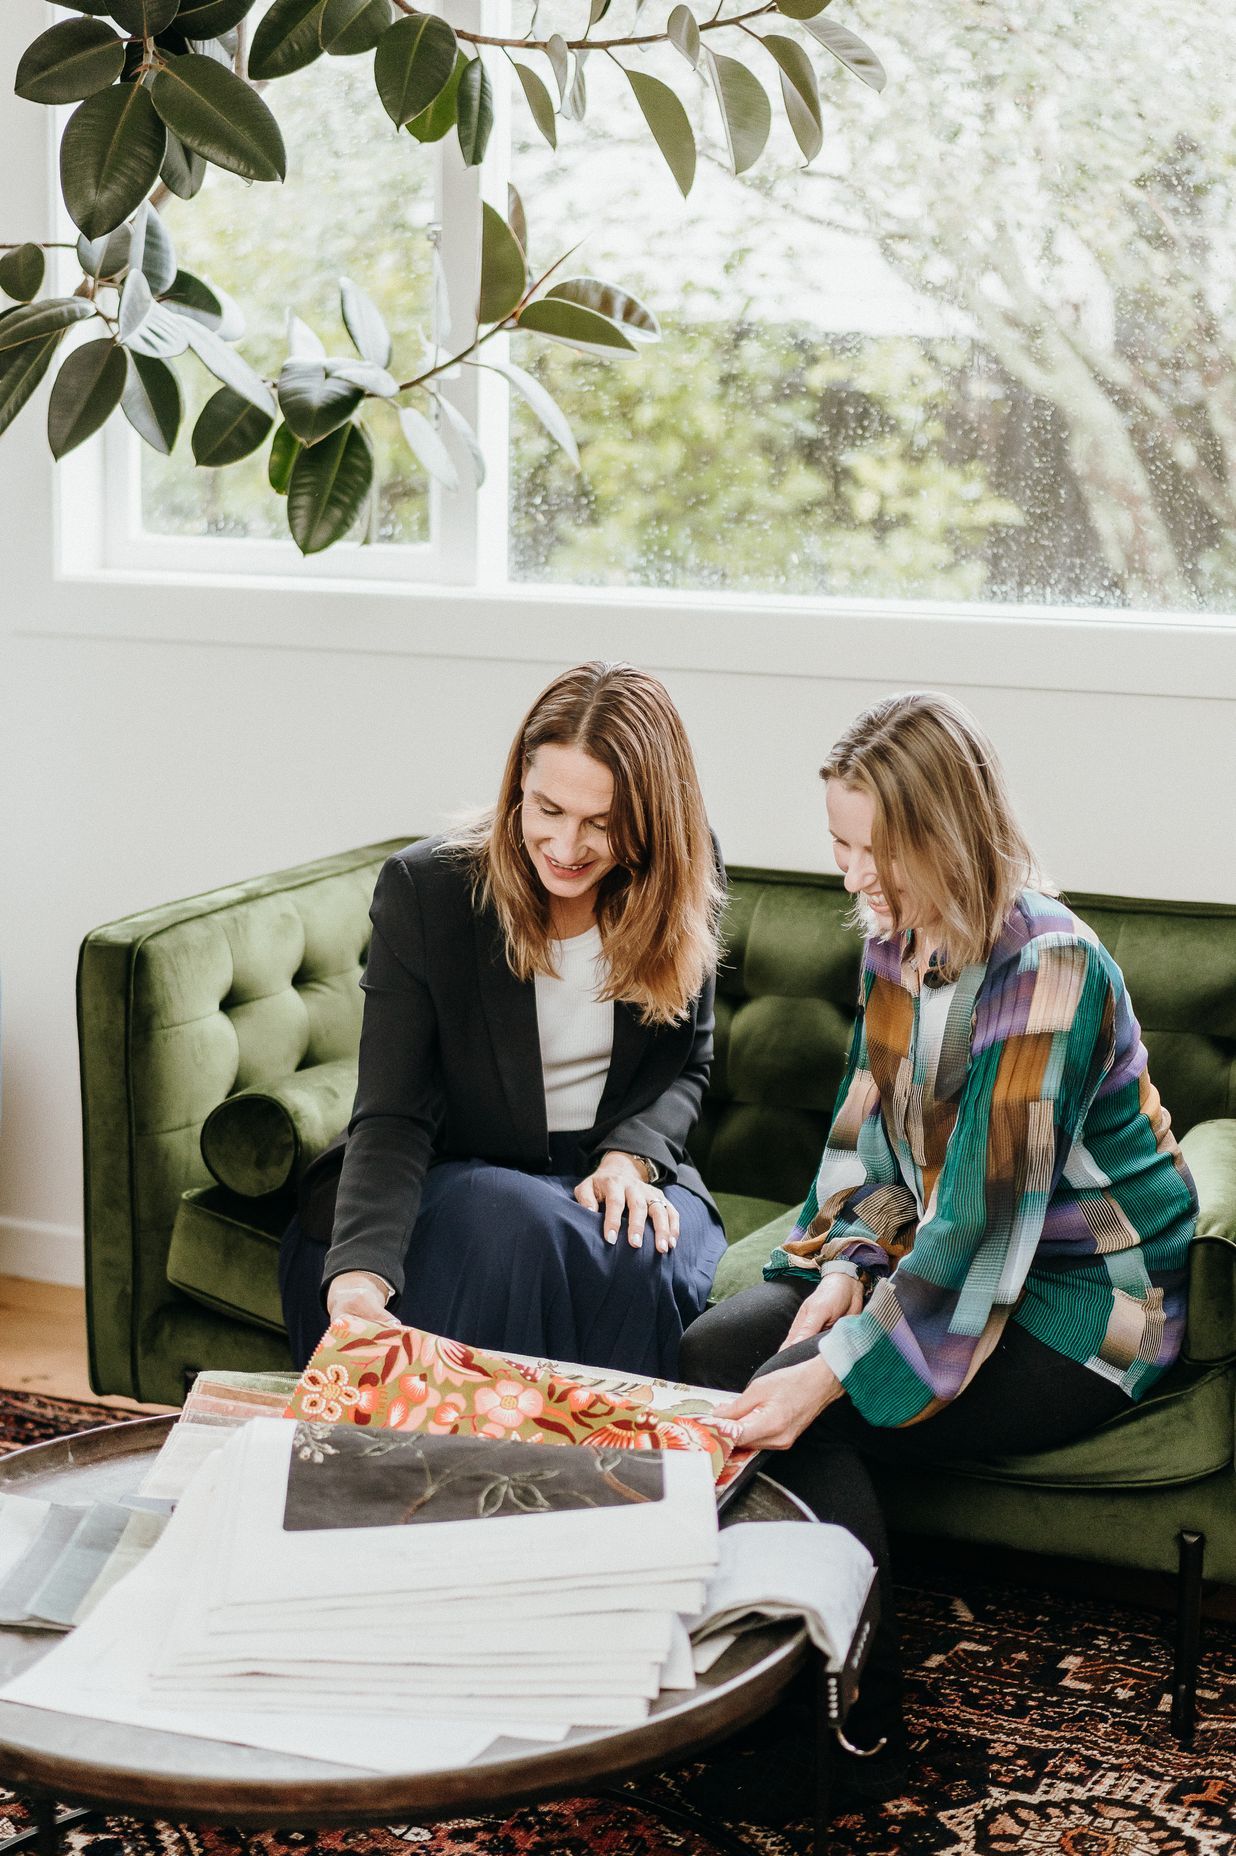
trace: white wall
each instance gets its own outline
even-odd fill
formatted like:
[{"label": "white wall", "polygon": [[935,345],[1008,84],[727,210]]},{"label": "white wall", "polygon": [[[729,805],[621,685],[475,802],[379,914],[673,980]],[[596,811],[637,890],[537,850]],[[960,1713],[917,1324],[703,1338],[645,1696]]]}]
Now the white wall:
[{"label": "white wall", "polygon": [[[470,597],[313,587],[159,587],[115,576],[58,574],[54,500],[73,480],[55,476],[44,442],[42,397],[0,441],[0,792],[3,796],[4,883],[0,899],[0,985],[3,995],[3,1114],[0,1123],[0,1273],[80,1281],[80,1170],[74,991],[76,948],[91,926],[152,904],[383,836],[434,828],[453,807],[487,797],[520,709],[558,666],[592,655],[629,656],[660,668],[691,729],[712,814],[730,860],[793,868],[828,868],[817,768],[823,752],[858,708],[886,689],[924,683],[954,689],[975,708],[1002,747],[1027,826],[1057,879],[1076,888],[1236,902],[1229,814],[1236,785],[1236,633],[1223,628],[904,621],[863,614],[793,617],[773,608],[718,613],[693,600],[657,612],[531,596],[500,616]],[[44,111],[13,100],[0,82],[0,138],[17,185],[0,220],[1,238],[48,237]],[[41,0],[10,0],[0,24],[0,72],[47,19]],[[71,498],[61,511],[69,540],[83,518]]]}]

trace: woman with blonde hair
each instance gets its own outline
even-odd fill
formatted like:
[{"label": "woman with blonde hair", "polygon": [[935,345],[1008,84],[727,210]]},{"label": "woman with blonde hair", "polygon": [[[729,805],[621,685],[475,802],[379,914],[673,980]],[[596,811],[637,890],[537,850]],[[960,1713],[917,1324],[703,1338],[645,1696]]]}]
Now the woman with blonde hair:
[{"label": "woman with blonde hair", "polygon": [[885,1584],[883,1614],[849,1732],[863,1750],[886,1748],[861,1788],[887,1790],[904,1777],[904,1745],[883,1525],[864,1458],[919,1465],[943,1458],[973,1462],[1060,1446],[1129,1408],[1177,1358],[1183,1334],[1186,1254],[1198,1209],[1193,1185],[1146,1069],[1146,1053],[1118,965],[1045,882],[1012,813],[995,751],[968,710],[946,696],[920,691],[880,701],[846,731],[822,768],[834,853],[865,938],[856,1028],[823,1157],[792,1236],[770,1256],[763,1283],[717,1306],[685,1336],[680,1370],[694,1382],[746,1390],[720,1411],[740,1422],[745,1443],[785,1452],[775,1471],[825,1518],[847,1526],[870,1546]]},{"label": "woman with blonde hair", "polygon": [[709,1076],[722,876],[684,726],[663,684],[628,664],[587,663],[557,677],[535,701],[512,742],[495,807],[469,827],[410,845],[387,861],[375,887],[356,1101],[346,1140],[311,1167],[280,1255],[284,1312],[296,1361],[304,1363],[331,1315],[398,1319],[469,1343],[647,1373],[673,1373],[682,1329],[704,1306],[725,1241],[720,1219],[685,1146]]}]

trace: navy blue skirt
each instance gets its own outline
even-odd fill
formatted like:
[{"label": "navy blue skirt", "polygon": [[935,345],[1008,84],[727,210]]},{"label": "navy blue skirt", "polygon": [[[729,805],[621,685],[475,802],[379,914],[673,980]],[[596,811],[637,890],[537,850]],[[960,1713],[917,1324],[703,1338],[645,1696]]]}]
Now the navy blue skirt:
[{"label": "navy blue skirt", "polygon": [[[625,1219],[613,1246],[603,1240],[601,1213],[588,1211],[573,1199],[579,1172],[528,1173],[476,1159],[442,1162],[429,1169],[405,1264],[405,1282],[390,1311],[399,1321],[471,1344],[622,1370],[631,1374],[675,1377],[682,1331],[703,1311],[726,1243],[720,1219],[704,1201],[682,1186],[663,1188],[681,1219],[677,1247],[662,1255],[648,1226],[640,1249],[627,1242]],[[295,1219],[282,1239],[279,1285],[294,1359],[299,1368],[308,1359],[327,1324],[320,1290],[326,1249],[307,1239]],[[578,1135],[551,1136],[553,1165],[576,1151]]]}]

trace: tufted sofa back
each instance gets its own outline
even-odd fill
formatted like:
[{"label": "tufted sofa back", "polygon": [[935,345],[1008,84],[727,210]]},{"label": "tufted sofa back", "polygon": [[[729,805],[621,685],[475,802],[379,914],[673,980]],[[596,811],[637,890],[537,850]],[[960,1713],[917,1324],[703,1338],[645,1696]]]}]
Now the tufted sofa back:
[{"label": "tufted sofa back", "polygon": [[[168,1241],[184,1193],[211,1183],[199,1149],[203,1122],[225,1097],[355,1059],[361,1016],[360,970],[369,944],[369,900],[384,857],[406,840],[392,840],[135,916],[90,934],[82,950],[78,987],[85,1153],[87,1287],[92,1377],[97,1389],[168,1401],[180,1396],[181,1367],[158,1377],[160,1360],[249,1369],[287,1364],[282,1341],[176,1292],[167,1276]],[[835,877],[739,869],[732,871],[726,961],[718,983],[716,1060],[693,1153],[713,1190],[783,1207],[800,1201],[816,1165],[843,1070],[857,992],[859,942],[843,923],[848,903]],[[1236,1115],[1236,908],[1084,896],[1073,899],[1124,969],[1150,1052],[1151,1072],[1181,1134],[1200,1121]],[[285,1199],[240,1201],[237,1219],[274,1235],[288,1211]]]},{"label": "tufted sofa back", "polygon": [[[692,1151],[712,1189],[789,1202],[802,1198],[815,1169],[844,1067],[857,996],[860,946],[856,934],[845,926],[848,901],[837,877],[739,869],[731,870],[726,962],[718,983],[717,1056],[700,1128],[692,1140]],[[1236,1115],[1236,907],[1075,895],[1067,900],[1099,936],[1123,970],[1147,1047],[1152,1077],[1181,1136],[1198,1122]]]},{"label": "tufted sofa back", "polygon": [[[184,1191],[211,1183],[199,1149],[203,1121],[220,1102],[240,1089],[278,1081],[305,1067],[356,1055],[361,1017],[360,975],[369,940],[368,904],[385,855],[407,842],[400,838],[137,915],[90,934],[82,948],[78,978],[85,1170],[87,1304],[92,1378],[99,1387],[160,1400],[180,1393],[154,1384],[144,1363],[160,1358],[169,1325],[196,1327],[184,1340],[191,1358],[223,1367],[253,1365],[252,1347],[236,1346],[207,1310],[184,1302],[169,1286],[165,1272],[169,1237]],[[267,1365],[285,1365],[284,1349],[272,1347]]]}]

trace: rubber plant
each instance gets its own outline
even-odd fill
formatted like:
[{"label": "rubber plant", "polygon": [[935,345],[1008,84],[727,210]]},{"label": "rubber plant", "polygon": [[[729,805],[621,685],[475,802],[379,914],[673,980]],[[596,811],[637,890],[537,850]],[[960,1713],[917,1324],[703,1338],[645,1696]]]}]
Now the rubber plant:
[{"label": "rubber plant", "polygon": [[495,337],[518,329],[610,360],[632,356],[661,333],[654,313],[621,287],[589,276],[562,276],[568,255],[540,276],[529,272],[524,206],[512,188],[505,213],[483,204],[476,319],[463,346],[396,359],[380,311],[358,283],[342,280],[340,309],[356,354],[337,358],[289,311],[287,356],[276,379],[263,378],[242,356],[243,317],[229,296],[181,265],[157,203],[169,193],[191,200],[212,164],[259,185],[278,185],[286,172],[285,144],[271,102],[272,84],[323,57],[370,58],[377,100],[396,127],[427,143],[454,133],[466,164],[482,162],[494,120],[494,84],[512,73],[537,131],[557,150],[560,121],[584,118],[593,66],[621,72],[649,132],[684,197],[696,176],[696,137],[676,88],[623,58],[662,43],[679,53],[684,81],[711,88],[735,174],[757,162],[771,133],[772,109],[758,66],[776,76],[790,128],[807,162],[823,145],[821,94],[810,47],[819,47],[865,83],[879,90],[885,77],[876,55],[844,25],[822,17],[828,0],[768,0],[700,16],[680,0],[654,22],[643,0],[630,33],[614,36],[604,23],[614,0],[591,0],[576,37],[519,35],[473,33],[402,0],[202,0],[67,0],[72,13],[42,30],[21,56],[14,81],[18,97],[53,108],[74,105],[62,129],[59,169],[64,206],[80,234],[73,249],[82,277],[70,295],[47,293],[46,245],[0,243],[0,433],[6,430],[53,367],[47,438],[58,460],[119,412],[157,452],[170,452],[183,420],[180,368],[191,354],[217,383],[191,431],[194,460],[207,469],[231,465],[267,445],[269,483],[285,499],[289,531],[305,555],[332,546],[355,525],[371,494],[375,465],[365,415],[374,402],[390,402],[424,471],[453,487],[458,474],[442,433],[452,429],[478,481],[485,467],[476,437],[440,386],[460,365],[495,365],[577,464],[572,430],[560,408],[525,369],[481,353]]}]

